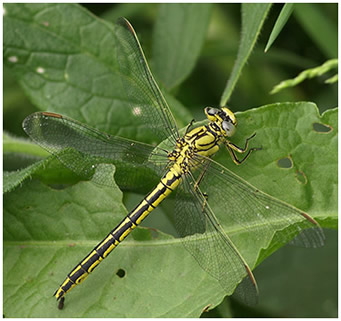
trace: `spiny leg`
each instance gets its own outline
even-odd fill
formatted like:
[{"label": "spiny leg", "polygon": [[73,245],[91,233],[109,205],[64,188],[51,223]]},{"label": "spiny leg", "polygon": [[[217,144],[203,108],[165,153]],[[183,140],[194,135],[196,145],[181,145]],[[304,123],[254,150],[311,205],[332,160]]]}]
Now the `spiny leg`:
[{"label": "spiny leg", "polygon": [[234,150],[240,153],[242,153],[246,152],[246,149],[247,151],[249,145],[249,141],[256,136],[256,133],[255,133],[246,139],[244,148],[239,147],[231,142],[226,142],[225,145],[227,145]]},{"label": "spiny leg", "polygon": [[246,161],[246,159],[250,156],[251,152],[258,150],[260,150],[263,148],[251,148],[242,160],[239,160],[236,155],[234,150],[228,145],[226,145],[227,148],[230,154],[233,161],[236,165],[239,165]]},{"label": "spiny leg", "polygon": [[247,153],[242,160],[239,160],[235,152],[236,151],[240,153],[245,153],[247,150],[249,145],[249,141],[253,138],[255,137],[256,133],[255,133],[246,139],[244,148],[239,147],[236,145],[230,142],[225,142],[225,145],[230,154],[233,161],[236,165],[239,165],[243,163],[250,155],[253,151],[259,150],[263,149],[261,147],[257,148],[253,148],[249,149]]}]

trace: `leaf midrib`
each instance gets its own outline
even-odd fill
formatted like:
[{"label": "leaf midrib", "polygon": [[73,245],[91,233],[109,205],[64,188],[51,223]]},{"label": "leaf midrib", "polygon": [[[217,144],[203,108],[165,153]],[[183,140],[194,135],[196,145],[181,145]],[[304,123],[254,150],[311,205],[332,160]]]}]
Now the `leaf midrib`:
[{"label": "leaf midrib", "polygon": [[[70,244],[74,244],[84,246],[92,246],[100,240],[96,239],[88,239],[86,240],[66,240],[38,241],[4,241],[4,246],[24,246],[43,246],[52,246],[50,245],[61,247],[70,246]],[[138,241],[134,240],[126,240],[123,242],[123,246],[154,246],[161,246],[171,244],[182,244],[182,239],[173,237],[168,234],[164,234],[171,238],[170,239],[162,240],[155,239],[151,240]],[[227,230],[223,229],[228,236],[237,235],[245,232],[245,229],[239,228]],[[200,237],[198,236],[194,237],[193,234],[188,241],[193,242],[207,238],[204,235]],[[253,224],[251,228],[256,230],[263,227],[269,225],[264,223]],[[284,223],[287,221],[285,219],[281,220],[272,221],[277,223],[280,222]],[[279,229],[274,232],[278,232],[286,228],[285,226],[283,229]],[[248,228],[249,232],[251,233],[250,228]],[[210,233],[204,234],[206,235]]]}]

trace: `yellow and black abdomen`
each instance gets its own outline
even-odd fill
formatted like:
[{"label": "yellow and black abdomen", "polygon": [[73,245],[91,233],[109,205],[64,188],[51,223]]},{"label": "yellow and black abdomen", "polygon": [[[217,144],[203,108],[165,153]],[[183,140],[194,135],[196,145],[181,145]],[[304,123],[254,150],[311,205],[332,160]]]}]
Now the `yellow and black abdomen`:
[{"label": "yellow and black abdomen", "polygon": [[163,177],[160,182],[153,191],[150,192],[117,226],[71,271],[55,293],[54,295],[57,299],[57,300],[61,298],[74,287],[82,282],[95,268],[102,260],[106,258],[111,251],[125,239],[135,227],[141,223],[143,219],[165,199],[178,185],[181,179],[181,175],[174,165]]}]

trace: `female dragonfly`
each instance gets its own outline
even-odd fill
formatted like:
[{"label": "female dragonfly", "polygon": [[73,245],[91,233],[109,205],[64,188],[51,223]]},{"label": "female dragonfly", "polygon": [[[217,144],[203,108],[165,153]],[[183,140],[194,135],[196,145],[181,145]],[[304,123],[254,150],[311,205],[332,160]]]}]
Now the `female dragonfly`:
[{"label": "female dragonfly", "polygon": [[[71,271],[54,294],[58,300],[86,278],[102,260],[128,236],[130,232],[172,192],[176,193],[175,208],[175,227],[186,248],[206,271],[219,281],[228,294],[232,294],[236,286],[244,279],[245,286],[238,287],[241,298],[248,302],[254,302],[257,296],[257,287],[255,279],[250,268],[230,238],[219,223],[214,213],[215,205],[223,201],[225,206],[227,221],[238,229],[253,233],[261,230],[270,233],[288,226],[294,226],[290,233],[297,234],[294,241],[303,245],[316,247],[323,244],[323,231],[315,220],[307,214],[258,190],[210,158],[224,145],[235,163],[239,165],[245,161],[256,148],[248,149],[249,141],[254,135],[247,139],[243,148],[239,147],[230,141],[230,137],[235,133],[237,122],[235,115],[225,106],[219,109],[206,107],[204,111],[209,121],[207,125],[196,127],[192,123],[188,125],[184,134],[180,135],[171,111],[151,73],[138,39],[130,23],[121,17],[115,25],[115,33],[117,40],[117,57],[124,89],[129,99],[134,102],[131,107],[131,112],[163,142],[163,147],[156,147],[103,133],[59,114],[47,112],[38,112],[27,117],[23,123],[23,128],[32,139],[59,159],[66,166],[78,174],[88,179],[95,177],[97,182],[103,183],[103,174],[97,175],[98,165],[120,161],[128,162],[139,168],[149,169],[157,173],[161,179],[155,188],[86,256]],[[235,153],[245,153],[240,161]]]}]

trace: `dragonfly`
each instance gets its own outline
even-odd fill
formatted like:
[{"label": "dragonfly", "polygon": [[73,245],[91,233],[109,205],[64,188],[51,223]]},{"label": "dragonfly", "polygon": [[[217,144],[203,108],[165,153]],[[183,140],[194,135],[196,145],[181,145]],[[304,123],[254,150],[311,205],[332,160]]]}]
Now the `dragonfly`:
[{"label": "dragonfly", "polygon": [[[237,118],[228,107],[215,108],[206,106],[204,112],[208,121],[206,125],[195,125],[192,120],[181,135],[171,111],[151,72],[136,34],[130,23],[124,18],[120,18],[115,25],[115,35],[117,39],[116,55],[122,80],[122,87],[131,103],[129,107],[132,114],[163,143],[155,146],[116,136],[112,136],[65,116],[50,112],[38,112],[28,116],[23,123],[24,130],[35,142],[57,157],[63,164],[84,179],[91,179],[100,184],[110,184],[106,178],[112,173],[104,171],[102,164],[129,163],[137,170],[156,173],[159,178],[159,182],[126,217],[97,244],[69,273],[54,294],[57,300],[64,299],[65,295],[87,278],[90,273],[165,199],[172,193],[175,194],[174,216],[175,228],[185,247],[205,271],[218,280],[227,294],[231,294],[237,289],[240,298],[246,302],[256,302],[258,293],[257,284],[250,267],[220,223],[215,214],[217,204],[223,203],[225,208],[224,225],[231,224],[238,230],[254,233],[268,231],[269,235],[274,231],[283,229],[280,237],[284,239],[295,236],[292,242],[305,246],[317,247],[323,245],[324,239],[323,231],[317,222],[306,213],[259,190],[211,158],[224,146],[236,165],[243,164],[257,148],[249,148],[249,143],[255,134],[247,138],[243,147],[239,147],[230,140],[237,128]],[[128,185],[131,177],[130,173],[123,173]],[[290,232],[282,228],[292,226]]]}]

